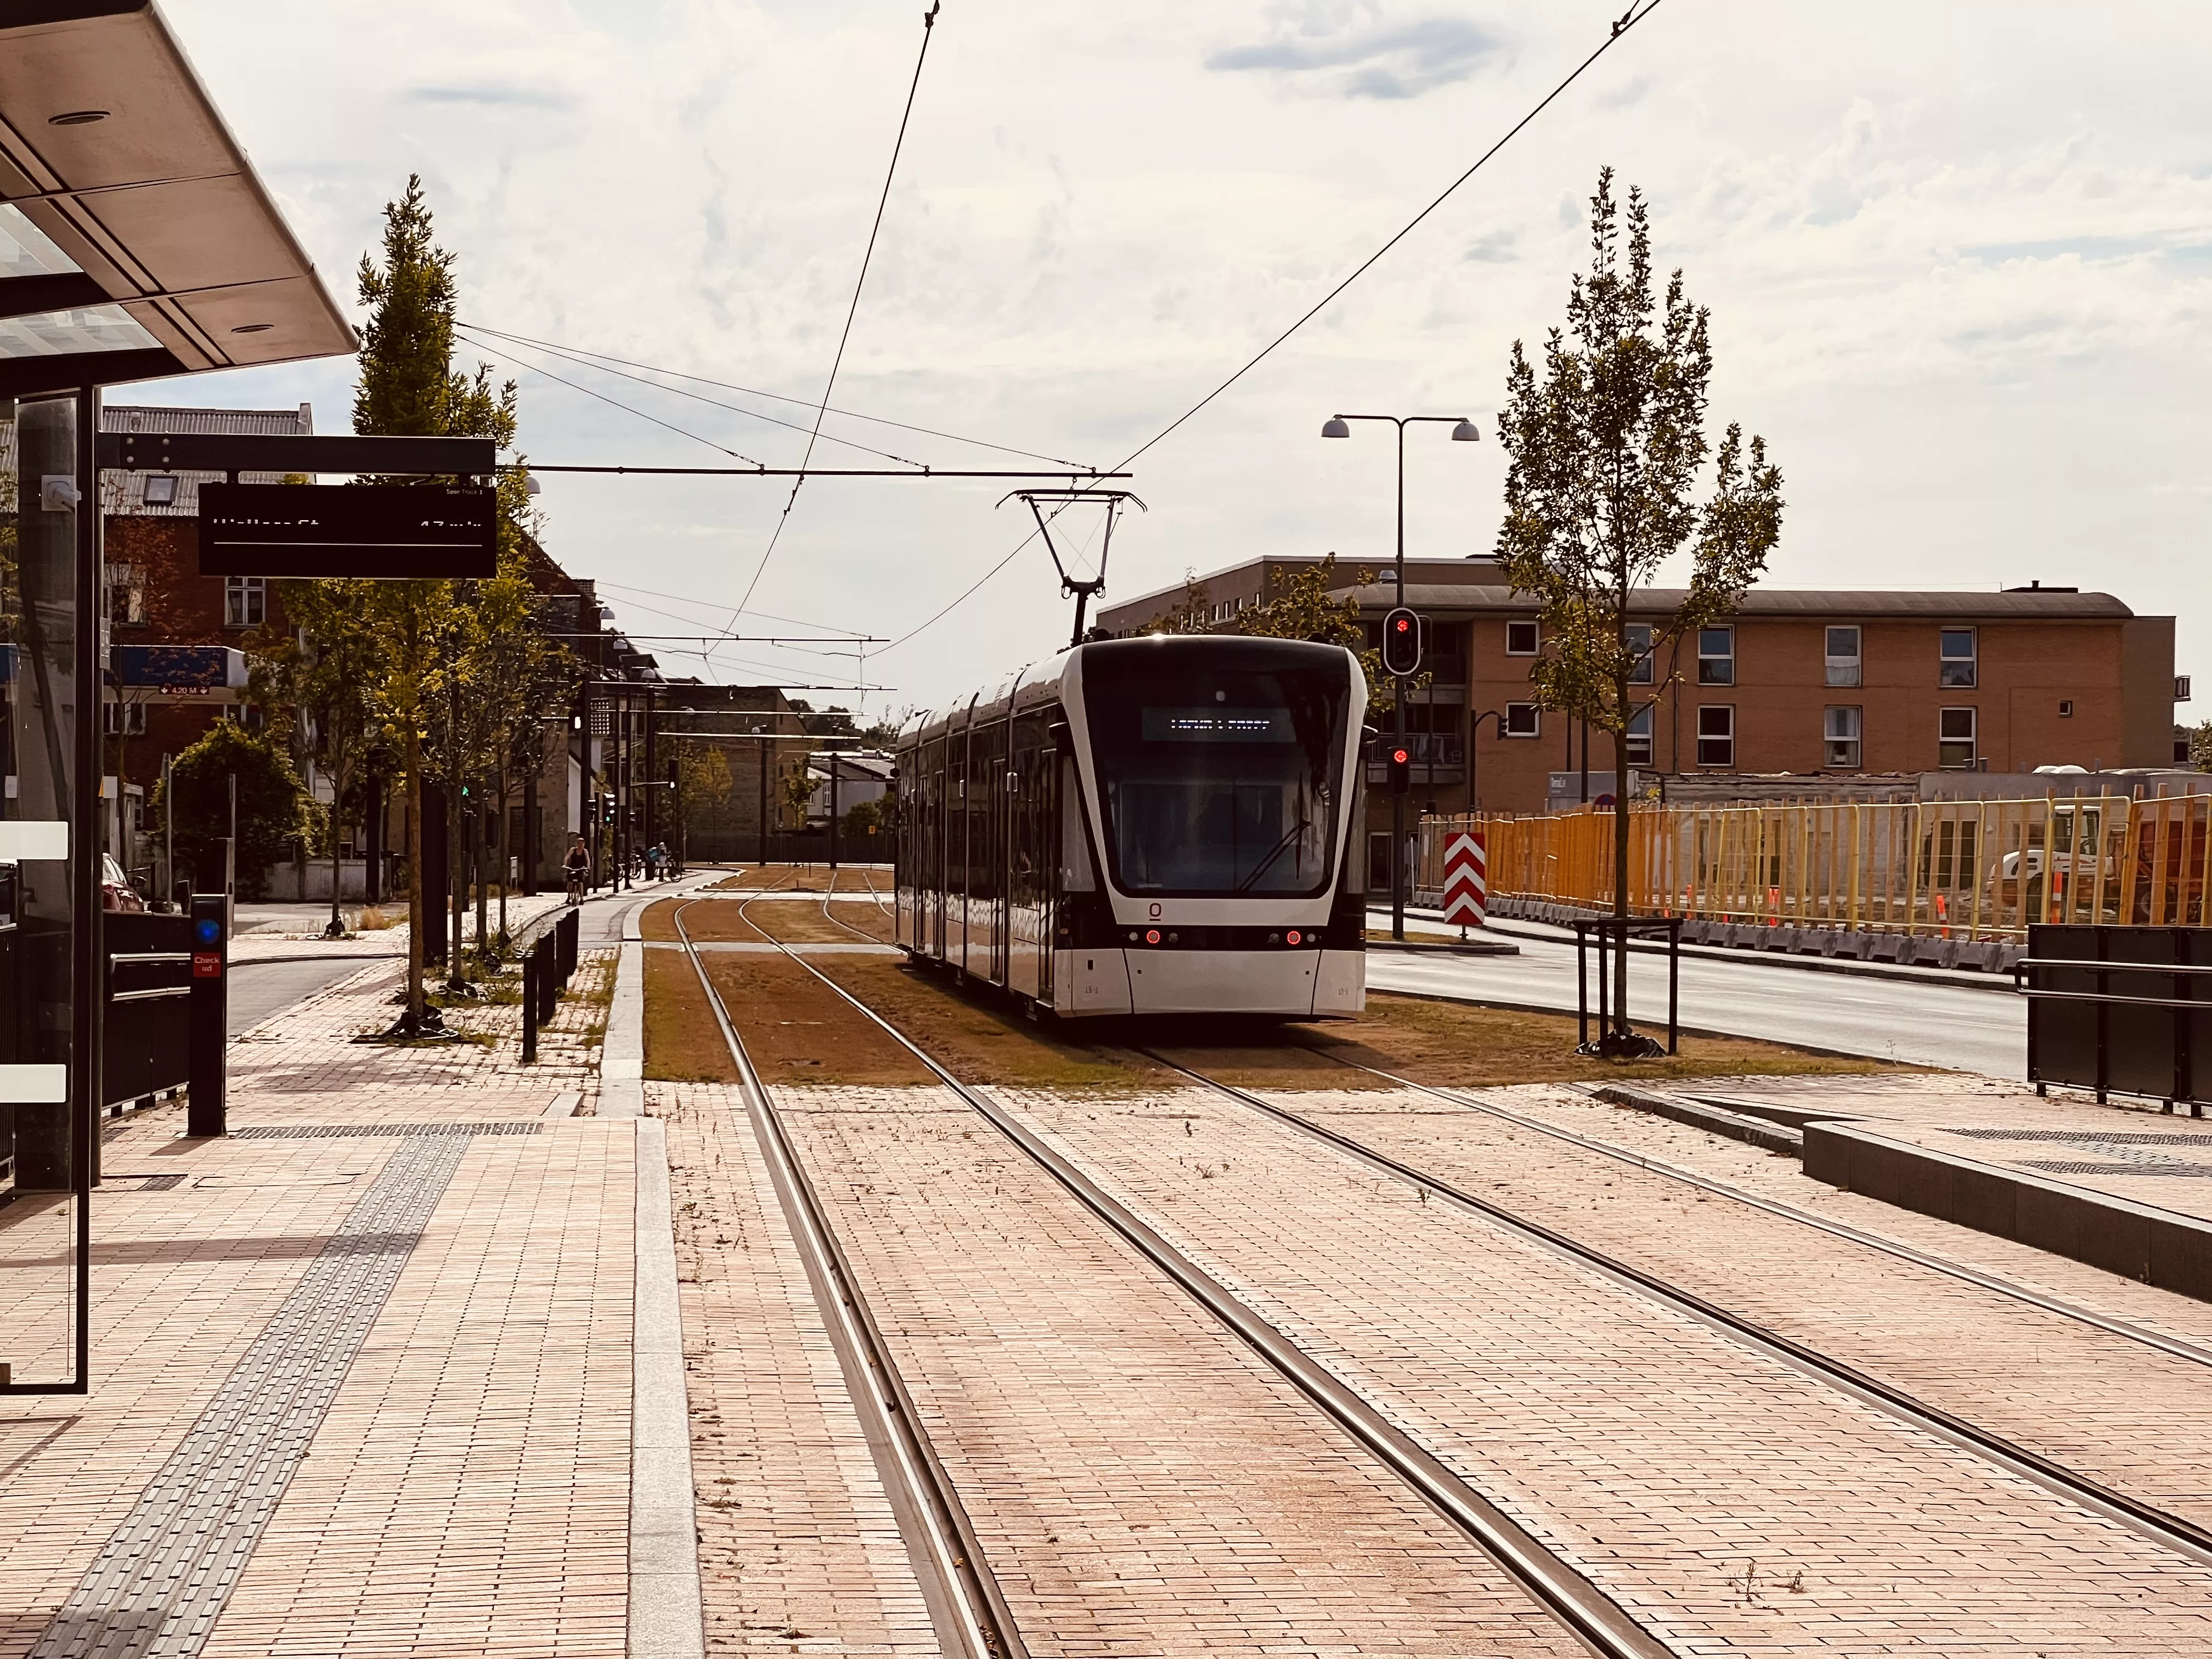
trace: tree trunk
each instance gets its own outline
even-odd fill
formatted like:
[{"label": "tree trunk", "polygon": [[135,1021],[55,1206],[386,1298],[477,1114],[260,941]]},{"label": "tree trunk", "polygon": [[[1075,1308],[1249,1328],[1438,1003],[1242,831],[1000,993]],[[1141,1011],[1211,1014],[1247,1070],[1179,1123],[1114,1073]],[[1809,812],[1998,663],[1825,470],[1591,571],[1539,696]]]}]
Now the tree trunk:
[{"label": "tree trunk", "polygon": [[[1629,916],[1630,829],[1629,773],[1626,733],[1615,737],[1614,863],[1614,918],[1625,925]],[[1614,1015],[1616,1030],[1625,1036],[1632,1030],[1627,1012],[1628,963],[1626,927],[1620,927],[1615,964]],[[1620,705],[1625,710],[1628,705],[1625,696]]]},{"label": "tree trunk", "polygon": [[498,876],[499,881],[499,943],[503,952],[511,944],[507,913],[507,896],[509,854],[505,836],[508,822],[507,806],[509,781],[506,765],[502,763],[498,771],[495,793],[497,821],[500,836]]},{"label": "tree trunk", "polygon": [[478,951],[483,953],[489,943],[487,844],[489,837],[479,799],[471,805],[472,832],[471,865],[475,885],[476,930]]},{"label": "tree trunk", "polygon": [[458,988],[466,983],[463,957],[465,939],[466,874],[461,844],[462,824],[460,802],[461,781],[456,767],[447,780],[447,865],[450,899],[448,961],[448,985]]},{"label": "tree trunk", "polygon": [[343,930],[340,898],[342,808],[343,798],[343,782],[340,775],[334,770],[331,774],[333,797],[329,830],[331,876],[331,913],[325,936],[334,939],[343,937]]}]

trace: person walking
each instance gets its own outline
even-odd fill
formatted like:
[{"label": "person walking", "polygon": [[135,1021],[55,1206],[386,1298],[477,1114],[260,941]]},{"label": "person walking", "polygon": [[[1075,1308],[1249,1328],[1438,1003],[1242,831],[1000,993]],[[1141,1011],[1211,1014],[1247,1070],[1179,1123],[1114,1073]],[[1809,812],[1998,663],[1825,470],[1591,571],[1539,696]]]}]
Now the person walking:
[{"label": "person walking", "polygon": [[572,836],[572,842],[564,860],[563,867],[566,878],[568,902],[573,904],[580,902],[589,878],[591,866],[590,852],[581,835]]}]

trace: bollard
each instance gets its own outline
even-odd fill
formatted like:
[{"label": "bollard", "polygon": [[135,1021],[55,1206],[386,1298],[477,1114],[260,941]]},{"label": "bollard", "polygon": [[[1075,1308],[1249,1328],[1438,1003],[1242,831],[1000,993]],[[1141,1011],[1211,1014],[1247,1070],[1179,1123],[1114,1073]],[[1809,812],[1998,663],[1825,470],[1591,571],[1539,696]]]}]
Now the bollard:
[{"label": "bollard", "polygon": [[195,1137],[224,1135],[227,1132],[227,951],[230,902],[226,895],[192,895],[188,904],[192,923],[191,987],[189,1004],[188,1109],[187,1134]]},{"label": "bollard", "polygon": [[539,1000],[538,980],[540,953],[534,948],[523,957],[521,996],[523,1024],[521,1060],[526,1064],[535,1062],[538,1057],[538,1034]]},{"label": "bollard", "polygon": [[549,935],[539,942],[540,957],[539,981],[541,1024],[550,1023],[558,1013],[558,1000],[562,988],[557,969],[558,955],[556,940]]}]

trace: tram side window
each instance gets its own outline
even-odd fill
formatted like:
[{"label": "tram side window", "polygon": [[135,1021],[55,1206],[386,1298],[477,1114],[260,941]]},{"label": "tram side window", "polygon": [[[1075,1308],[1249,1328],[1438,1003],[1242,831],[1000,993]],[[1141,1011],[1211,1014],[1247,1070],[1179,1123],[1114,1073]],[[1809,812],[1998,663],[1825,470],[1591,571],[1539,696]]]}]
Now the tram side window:
[{"label": "tram side window", "polygon": [[1017,780],[1009,817],[1013,830],[1009,860],[1012,900],[1018,903],[1033,904],[1049,891],[1048,870],[1052,854],[1044,806],[1048,798],[1048,781],[1044,773],[1044,749],[1047,735],[1046,721],[1042,714],[1030,714],[1015,722],[1012,771]]},{"label": "tram side window", "polygon": [[1003,861],[1002,827],[1004,816],[1007,727],[1002,721],[975,732],[971,739],[969,800],[969,896],[990,901],[1000,896],[1000,872]]},{"label": "tram side window", "polygon": [[1096,891],[1097,881],[1084,822],[1075,757],[1071,754],[1062,754],[1060,759],[1060,787],[1058,799],[1060,838],[1060,884],[1064,893]]}]

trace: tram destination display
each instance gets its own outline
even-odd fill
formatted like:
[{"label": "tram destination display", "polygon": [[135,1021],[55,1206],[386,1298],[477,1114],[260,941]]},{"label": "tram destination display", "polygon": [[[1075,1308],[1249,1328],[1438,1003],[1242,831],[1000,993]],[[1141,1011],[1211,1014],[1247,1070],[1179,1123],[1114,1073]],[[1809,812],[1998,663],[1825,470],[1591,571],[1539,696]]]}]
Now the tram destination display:
[{"label": "tram destination display", "polygon": [[202,575],[300,579],[337,578],[394,580],[489,578],[496,574],[495,492],[489,488],[401,485],[228,484],[211,482],[200,485],[199,567]]}]

